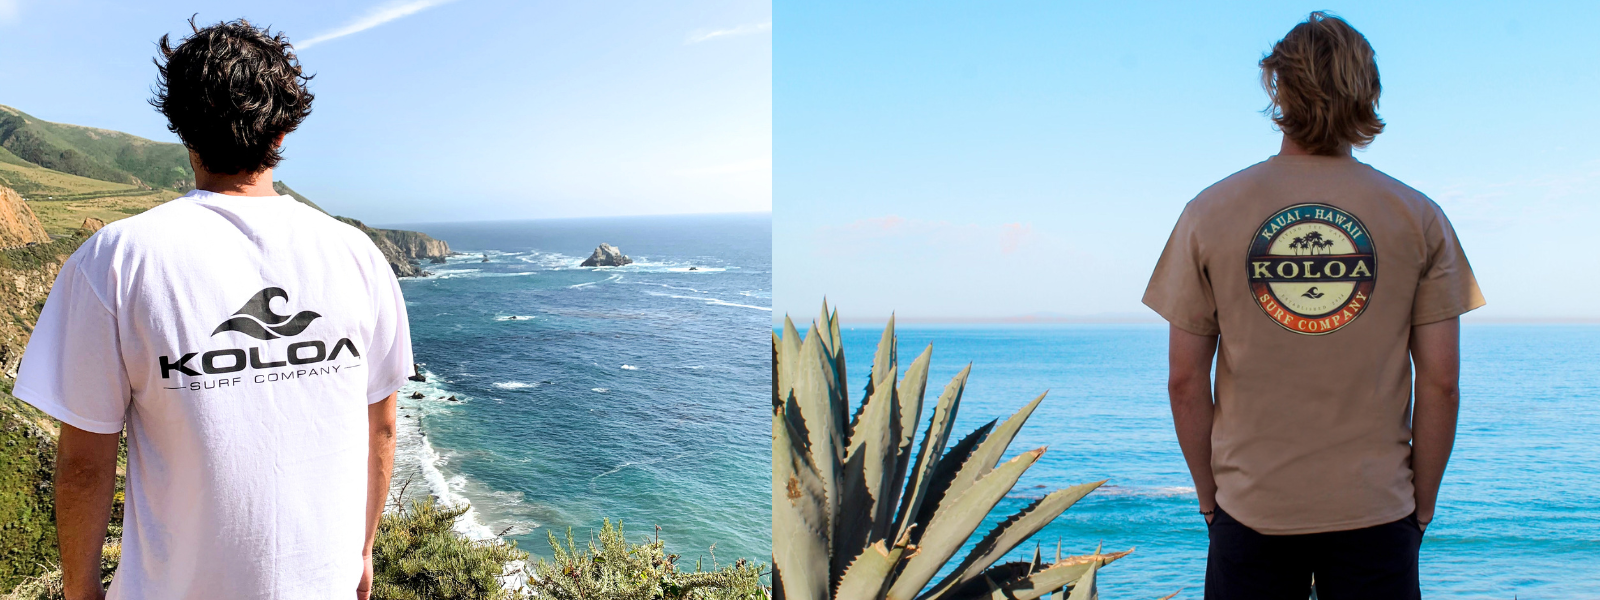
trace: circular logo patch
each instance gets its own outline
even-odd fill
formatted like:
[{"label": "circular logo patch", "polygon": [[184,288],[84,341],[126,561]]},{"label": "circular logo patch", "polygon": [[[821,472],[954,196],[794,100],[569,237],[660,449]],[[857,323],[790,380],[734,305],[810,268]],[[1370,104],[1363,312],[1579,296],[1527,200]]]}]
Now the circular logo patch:
[{"label": "circular logo patch", "polygon": [[1249,247],[1247,265],[1252,295],[1265,314],[1289,331],[1310,335],[1328,334],[1347,325],[1361,314],[1369,302],[1376,280],[1376,255],[1369,232],[1353,214],[1326,204],[1311,203],[1292,206],[1275,213],[1260,226]]}]

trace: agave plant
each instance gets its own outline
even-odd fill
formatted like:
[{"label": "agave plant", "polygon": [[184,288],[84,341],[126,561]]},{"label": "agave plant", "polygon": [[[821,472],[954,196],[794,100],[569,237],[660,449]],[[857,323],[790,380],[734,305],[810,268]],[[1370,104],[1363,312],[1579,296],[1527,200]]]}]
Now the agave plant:
[{"label": "agave plant", "polygon": [[1027,600],[1048,596],[1093,599],[1095,570],[1131,552],[1072,556],[1045,564],[1036,553],[1033,561],[995,563],[1105,481],[1077,485],[1050,493],[994,527],[945,578],[932,582],[1045,449],[1028,450],[1002,464],[1001,459],[1020,428],[1044,398],[1042,394],[1003,422],[991,421],[950,446],[952,429],[971,364],[955,376],[940,395],[919,446],[913,440],[922,412],[932,345],[899,374],[893,318],[882,334],[859,408],[852,417],[837,311],[830,314],[826,304],[802,341],[793,321],[786,318],[782,335],[773,335],[773,587],[776,598],[795,600],[957,600],[999,598]]}]

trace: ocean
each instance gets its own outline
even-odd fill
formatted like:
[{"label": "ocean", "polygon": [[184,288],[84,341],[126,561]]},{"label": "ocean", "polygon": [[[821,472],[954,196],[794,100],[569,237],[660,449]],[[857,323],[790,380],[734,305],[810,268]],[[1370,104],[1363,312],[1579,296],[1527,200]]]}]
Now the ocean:
[{"label": "ocean", "polygon": [[[691,561],[702,558],[728,564],[741,557],[766,562],[770,553],[769,432],[770,214],[546,220],[511,222],[395,225],[447,241],[459,254],[441,265],[425,265],[434,276],[402,280],[412,331],[414,353],[428,382],[408,384],[401,393],[394,490],[414,499],[428,493],[449,504],[470,504],[456,529],[478,540],[501,535],[536,556],[550,556],[549,532],[564,540],[569,527],[581,545],[605,518],[622,521],[633,542],[660,533],[669,550]],[[617,268],[583,268],[578,265],[603,241],[618,247],[636,262]]]},{"label": "ocean", "polygon": [[[1172,426],[1165,388],[1166,329],[1164,325],[903,326],[898,327],[902,370],[929,343],[934,344],[926,411],[952,376],[970,361],[973,367],[954,432],[957,439],[991,419],[1007,417],[1042,392],[1050,393],[1013,443],[1007,457],[1042,445],[1049,448],[978,531],[968,548],[992,526],[1050,490],[1102,479],[1110,480],[1005,559],[1026,561],[1040,545],[1048,561],[1059,543],[1064,555],[1089,553],[1103,542],[1107,551],[1136,550],[1100,572],[1099,587],[1106,598],[1156,598],[1182,590],[1178,598],[1202,598],[1207,536]],[[1425,598],[1548,599],[1600,598],[1600,397],[1600,325],[1485,325],[1468,323],[1462,331],[1462,402],[1457,441],[1442,489],[1437,516],[1426,533],[1420,557]],[[853,400],[858,401],[882,328],[851,325],[842,331]],[[919,440],[927,423],[927,414],[919,424]]]}]

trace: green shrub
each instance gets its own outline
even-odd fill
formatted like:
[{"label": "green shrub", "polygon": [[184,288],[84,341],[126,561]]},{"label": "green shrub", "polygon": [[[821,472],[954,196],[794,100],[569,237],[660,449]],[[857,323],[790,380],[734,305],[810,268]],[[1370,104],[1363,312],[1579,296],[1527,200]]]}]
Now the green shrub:
[{"label": "green shrub", "polygon": [[377,600],[508,600],[520,597],[517,592],[504,589],[500,578],[515,574],[514,563],[525,560],[527,555],[512,544],[503,544],[497,541],[471,541],[453,532],[453,524],[468,508],[439,507],[431,497],[411,503],[411,507],[388,513],[381,518],[374,545],[372,599]]},{"label": "green shrub", "polygon": [[71,235],[45,243],[41,243],[20,247],[0,250],[0,268],[17,269],[34,269],[51,262],[57,262],[70,255],[89,237],[89,233],[83,230],[79,230]]},{"label": "green shrub", "polygon": [[586,551],[577,547],[569,527],[564,547],[552,532],[549,539],[555,556],[552,561],[538,560],[528,584],[539,598],[558,600],[600,599],[617,600],[764,600],[770,595],[760,581],[766,569],[741,559],[730,566],[718,569],[712,553],[712,570],[705,572],[697,562],[694,572],[678,570],[678,555],[665,553],[663,543],[658,538],[635,545],[627,544],[621,522],[614,525],[607,519],[598,533],[598,540],[590,540]]},{"label": "green shrub", "polygon": [[7,396],[0,396],[0,467],[0,524],[0,579],[0,590],[6,590],[31,577],[37,576],[48,570],[48,565],[58,560],[54,516],[53,475],[55,467],[56,444],[54,436],[34,423],[35,415],[43,415],[31,407]]}]

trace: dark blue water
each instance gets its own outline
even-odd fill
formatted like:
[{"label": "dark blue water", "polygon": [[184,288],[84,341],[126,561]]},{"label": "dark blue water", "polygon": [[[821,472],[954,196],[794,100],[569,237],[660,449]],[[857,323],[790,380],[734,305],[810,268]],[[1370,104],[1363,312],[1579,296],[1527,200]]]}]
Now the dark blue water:
[{"label": "dark blue water", "polygon": [[[396,226],[426,232],[466,254],[429,268],[435,277],[403,280],[416,356],[431,380],[402,390],[401,440],[397,454],[396,489],[409,483],[408,494],[429,493],[450,502],[470,502],[473,508],[457,529],[481,538],[501,533],[535,555],[549,556],[548,531],[563,536],[568,527],[582,540],[606,518],[623,520],[634,539],[660,529],[669,549],[691,559],[705,556],[714,543],[720,563],[739,557],[763,559],[770,553],[769,432],[770,215],[719,215]],[[612,243],[637,262],[618,268],[579,268],[579,263],[602,242]]]},{"label": "dark blue water", "polygon": [[[974,365],[956,426],[956,438],[994,418],[1004,418],[1047,389],[1050,393],[1010,448],[1010,456],[1042,445],[1050,448],[994,512],[979,534],[1050,490],[1107,478],[1110,482],[1067,512],[1007,559],[1028,560],[1039,542],[1050,559],[1059,540],[1064,554],[1088,553],[1103,541],[1107,550],[1137,549],[1133,554],[1101,571],[1100,588],[1107,598],[1156,598],[1182,589],[1179,598],[1201,598],[1207,534],[1173,430],[1165,389],[1166,326],[1061,325],[900,327],[902,369],[931,341],[934,351],[926,405],[929,412],[943,385],[970,360]],[[1442,490],[1437,516],[1426,534],[1421,556],[1424,596],[1439,598],[1600,598],[1600,361],[1600,327],[1591,325],[1523,326],[1468,324],[1462,332],[1462,405],[1457,443]],[[842,331],[853,395],[859,396],[881,328],[855,326]]]}]

